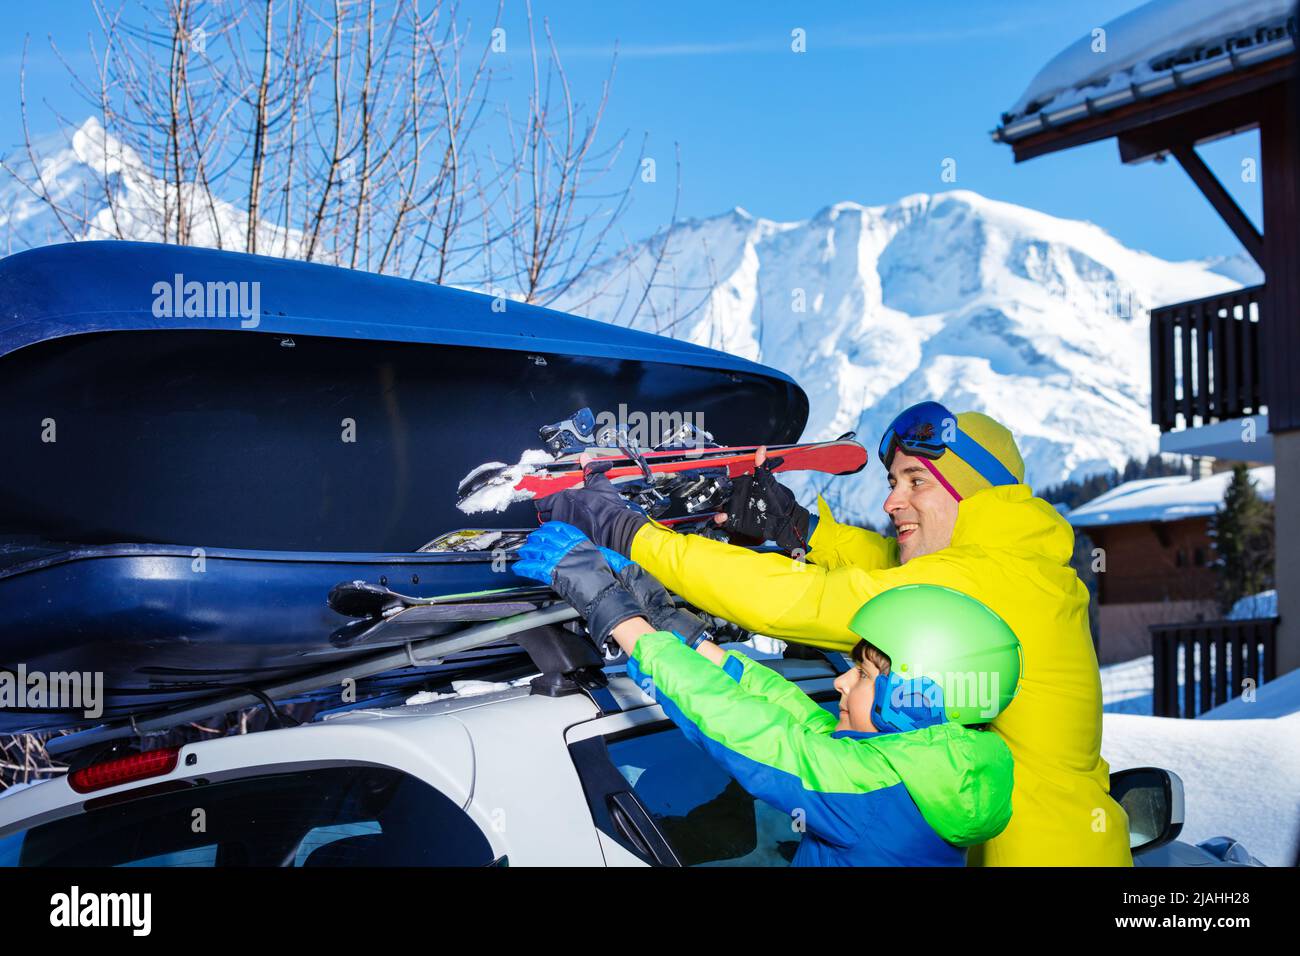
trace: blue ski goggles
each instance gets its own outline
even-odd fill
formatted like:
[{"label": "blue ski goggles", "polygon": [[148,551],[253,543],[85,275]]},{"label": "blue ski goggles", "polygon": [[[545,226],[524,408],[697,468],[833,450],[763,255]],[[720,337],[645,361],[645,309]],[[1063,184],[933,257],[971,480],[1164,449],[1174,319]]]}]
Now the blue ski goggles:
[{"label": "blue ski goggles", "polygon": [[895,452],[900,449],[907,455],[934,460],[950,449],[967,463],[992,485],[1013,485],[1019,483],[1013,474],[990,452],[958,427],[956,415],[939,402],[928,401],[911,406],[899,414],[885,431],[878,448],[878,456],[886,468],[890,467]]}]

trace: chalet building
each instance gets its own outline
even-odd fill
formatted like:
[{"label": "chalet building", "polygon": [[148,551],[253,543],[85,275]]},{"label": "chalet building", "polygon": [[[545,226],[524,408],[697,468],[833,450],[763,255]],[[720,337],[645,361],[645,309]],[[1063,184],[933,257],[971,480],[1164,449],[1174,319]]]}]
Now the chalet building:
[{"label": "chalet building", "polygon": [[[1128,481],[1068,513],[1067,518],[1080,534],[1085,534],[1105,564],[1096,577],[1098,593],[1098,651],[1101,664],[1116,663],[1151,653],[1151,626],[1215,621],[1222,617],[1216,596],[1217,577],[1211,563],[1214,557],[1209,529],[1210,518],[1220,509],[1232,472],[1225,471],[1205,477],[1173,476]],[[1267,500],[1273,499],[1274,467],[1260,466],[1249,470],[1259,496]]]},{"label": "chalet building", "polygon": [[[1277,618],[1217,625],[1159,625],[1152,629],[1157,714],[1168,704],[1176,669],[1186,664],[1181,715],[1192,716],[1243,686],[1236,664],[1264,662],[1265,676],[1300,668],[1300,373],[1300,155],[1300,81],[1297,77],[1295,0],[1239,0],[1214,9],[1196,0],[1155,0],[1087,33],[1047,63],[991,134],[1022,162],[1104,140],[1116,141],[1119,161],[1128,165],[1173,157],[1263,271],[1265,283],[1230,293],[1155,307],[1150,314],[1152,421],[1161,429],[1161,452],[1268,463],[1275,466]],[[1262,233],[1249,219],[1196,151],[1204,143],[1252,130],[1259,133],[1258,181],[1262,196]]]}]

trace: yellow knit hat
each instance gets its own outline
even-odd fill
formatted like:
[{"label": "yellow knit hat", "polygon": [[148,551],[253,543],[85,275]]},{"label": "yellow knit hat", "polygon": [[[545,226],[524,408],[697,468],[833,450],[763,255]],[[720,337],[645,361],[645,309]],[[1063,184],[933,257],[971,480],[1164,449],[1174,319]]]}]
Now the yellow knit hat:
[{"label": "yellow knit hat", "polygon": [[[968,411],[957,414],[957,427],[1000,462],[1019,482],[1023,483],[1025,471],[1024,463],[1011,432],[1003,425],[987,415],[978,412]],[[993,487],[992,483],[949,447],[938,458],[925,462],[943,481],[960,501],[985,488]]]}]

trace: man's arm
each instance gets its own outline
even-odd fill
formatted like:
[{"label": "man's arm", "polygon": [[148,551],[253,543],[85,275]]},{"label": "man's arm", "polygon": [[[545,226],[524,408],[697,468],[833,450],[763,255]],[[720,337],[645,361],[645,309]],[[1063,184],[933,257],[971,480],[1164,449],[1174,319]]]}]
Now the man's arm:
[{"label": "man's arm", "polygon": [[859,641],[847,624],[861,605],[885,589],[911,583],[940,584],[970,593],[977,588],[969,571],[970,563],[954,548],[912,560],[903,566],[869,570],[847,565],[830,570],[772,553],[758,553],[694,535],[682,535],[648,524],[637,532],[632,544],[632,558],[667,587],[704,611],[735,623],[749,631],[833,650],[847,651]]},{"label": "man's arm", "polygon": [[818,512],[813,533],[810,537],[807,560],[829,570],[851,564],[867,570],[898,566],[897,541],[870,530],[837,522],[825,500],[819,495],[817,501]]}]

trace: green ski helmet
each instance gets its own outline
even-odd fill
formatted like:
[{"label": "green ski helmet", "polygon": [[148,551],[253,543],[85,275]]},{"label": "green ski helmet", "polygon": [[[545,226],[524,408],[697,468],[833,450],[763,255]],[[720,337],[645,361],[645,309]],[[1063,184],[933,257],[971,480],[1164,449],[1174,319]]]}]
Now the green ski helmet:
[{"label": "green ski helmet", "polygon": [[888,589],[865,603],[850,620],[849,629],[890,657],[891,674],[878,676],[871,722],[881,731],[906,731],[949,721],[965,725],[986,723],[1004,711],[1017,692],[1022,668],[1021,643],[1005,622],[983,603],[957,590],[937,585],[915,584]]}]

